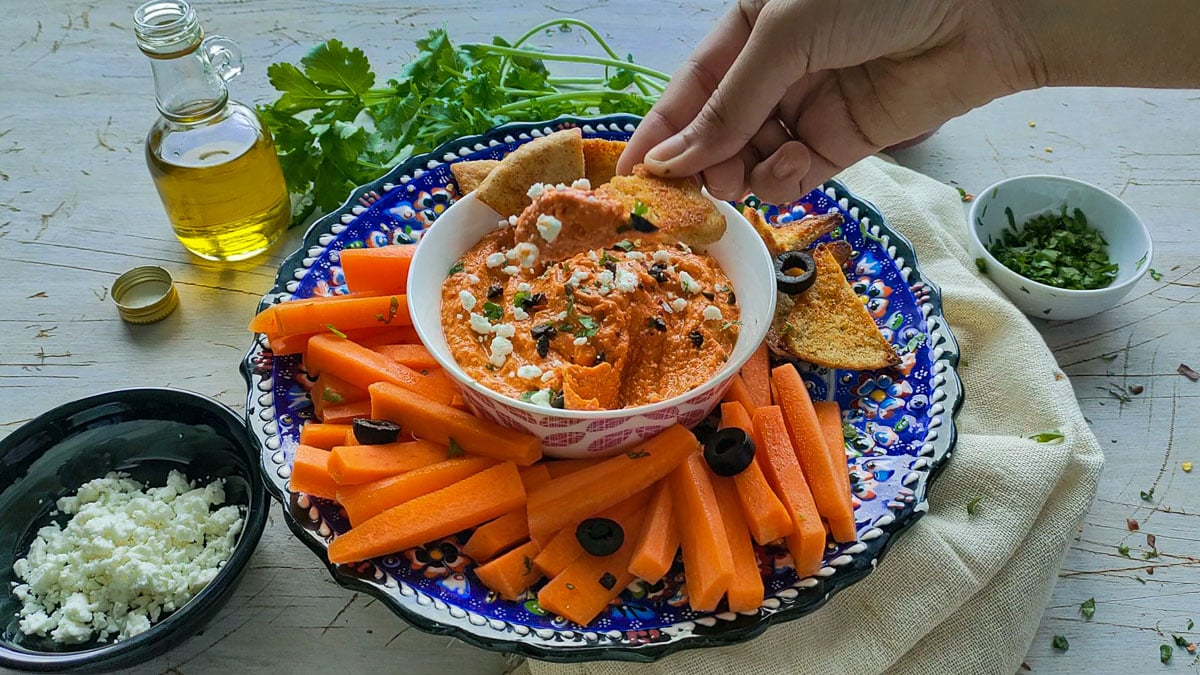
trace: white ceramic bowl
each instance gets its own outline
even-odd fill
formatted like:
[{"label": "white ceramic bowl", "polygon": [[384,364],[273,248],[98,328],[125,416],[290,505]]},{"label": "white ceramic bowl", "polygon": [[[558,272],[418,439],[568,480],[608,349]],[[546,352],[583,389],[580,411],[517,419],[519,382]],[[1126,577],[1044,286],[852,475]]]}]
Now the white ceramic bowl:
[{"label": "white ceramic bowl", "polygon": [[474,381],[459,366],[447,346],[441,321],[441,293],[448,269],[487,233],[495,229],[499,214],[469,194],[451,206],[421,238],[413,258],[408,278],[408,297],[421,300],[410,305],[413,324],[423,344],[463,391],[463,397],[478,415],[505,426],[523,430],[541,438],[545,455],[562,458],[595,457],[613,454],[654,436],[677,421],[687,427],[699,422],[718,404],[734,376],[764,339],[774,313],[776,294],[772,260],[763,242],[750,223],[729,204],[712,199],[728,222],[725,237],[707,249],[733,283],[740,307],[741,330],[730,359],[707,383],[683,394],[655,404],[615,410],[593,411],[550,409],[504,396]]},{"label": "white ceramic bowl", "polygon": [[[1090,316],[1114,307],[1148,271],[1152,260],[1153,246],[1149,232],[1137,214],[1119,198],[1098,187],[1075,179],[1050,175],[1029,175],[1011,178],[994,184],[978,195],[972,204],[968,219],[969,251],[977,260],[982,260],[985,273],[1019,309],[1031,317],[1054,320],[1073,320]],[[1092,290],[1071,290],[1054,287],[1024,277],[1004,266],[985,248],[1010,226],[1006,209],[1010,209],[1017,227],[1038,215],[1060,212],[1065,204],[1069,212],[1077,207],[1086,215],[1088,223],[1107,240],[1109,257],[1118,264],[1118,275],[1108,287]]]}]

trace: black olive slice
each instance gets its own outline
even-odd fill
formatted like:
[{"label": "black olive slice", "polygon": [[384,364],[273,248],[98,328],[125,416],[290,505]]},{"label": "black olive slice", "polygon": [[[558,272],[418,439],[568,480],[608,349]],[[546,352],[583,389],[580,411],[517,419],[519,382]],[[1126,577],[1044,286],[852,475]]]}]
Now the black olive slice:
[{"label": "black olive slice", "polygon": [[353,420],[352,429],[355,438],[361,445],[374,445],[392,443],[397,442],[402,428],[398,424],[385,420],[357,418]]},{"label": "black olive slice", "polygon": [[577,526],[575,534],[578,541],[584,550],[591,555],[600,556],[607,556],[616,552],[624,542],[624,534],[620,524],[611,519],[598,517],[584,520]]},{"label": "black olive slice", "polygon": [[498,284],[492,284],[487,291],[486,297],[493,300],[503,295],[503,287]]},{"label": "black olive slice", "polygon": [[702,333],[698,330],[692,330],[688,335],[689,340],[690,340],[694,347],[699,348],[703,346],[704,341],[704,337]]},{"label": "black olive slice", "polygon": [[630,225],[635,231],[643,233],[652,233],[657,232],[659,228],[642,216],[635,213],[631,213],[630,218]]},{"label": "black olive slice", "polygon": [[816,266],[811,254],[805,251],[787,251],[776,257],[774,261],[774,266],[777,288],[780,292],[790,295],[795,295],[803,292],[810,288],[815,281],[816,275]]},{"label": "black olive slice", "polygon": [[715,474],[726,477],[737,475],[746,469],[752,462],[755,455],[755,446],[753,441],[743,429],[732,427],[719,430],[710,436],[704,447],[704,458]]}]

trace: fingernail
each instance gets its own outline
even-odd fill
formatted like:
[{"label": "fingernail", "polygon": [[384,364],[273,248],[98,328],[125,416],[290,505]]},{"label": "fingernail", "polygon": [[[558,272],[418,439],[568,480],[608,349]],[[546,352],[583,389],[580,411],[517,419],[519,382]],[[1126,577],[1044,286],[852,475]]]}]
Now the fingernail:
[{"label": "fingernail", "polygon": [[653,148],[646,154],[645,159],[646,163],[660,165],[664,164],[674,159],[681,154],[685,149],[685,142],[681,135],[677,134],[662,142]]},{"label": "fingernail", "polygon": [[773,178],[780,180],[792,178],[798,171],[797,166],[791,162],[784,160],[780,160],[775,163],[771,170]]}]

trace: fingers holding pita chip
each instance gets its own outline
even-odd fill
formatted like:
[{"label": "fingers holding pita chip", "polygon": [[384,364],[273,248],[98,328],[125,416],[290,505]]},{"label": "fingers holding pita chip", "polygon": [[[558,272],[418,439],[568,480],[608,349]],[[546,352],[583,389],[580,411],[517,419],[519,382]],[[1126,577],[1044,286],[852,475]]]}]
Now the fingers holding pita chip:
[{"label": "fingers holding pita chip", "polygon": [[595,138],[583,139],[583,148],[585,171],[585,176],[594,188],[609,182],[616,174],[617,163],[627,144],[623,141],[615,141]]},{"label": "fingers holding pita chip", "polygon": [[713,204],[690,178],[668,179],[652,175],[641,165],[636,165],[631,176],[615,176],[607,183],[595,189],[598,195],[619,201],[632,213],[636,213],[656,231],[661,228],[662,234],[694,247],[704,247],[721,239],[726,230],[726,220]]},{"label": "fingers holding pita chip", "polygon": [[499,160],[473,160],[475,161],[456,162],[449,166],[459,188],[459,194],[466,194],[475,190],[500,162]]},{"label": "fingers holding pita chip", "polygon": [[561,183],[569,185],[584,175],[584,162],[582,133],[580,129],[574,128],[556,132],[522,145],[505,157],[487,175],[475,190],[478,199],[505,217],[518,216],[531,202],[528,193],[530,187],[537,183],[554,185]]}]

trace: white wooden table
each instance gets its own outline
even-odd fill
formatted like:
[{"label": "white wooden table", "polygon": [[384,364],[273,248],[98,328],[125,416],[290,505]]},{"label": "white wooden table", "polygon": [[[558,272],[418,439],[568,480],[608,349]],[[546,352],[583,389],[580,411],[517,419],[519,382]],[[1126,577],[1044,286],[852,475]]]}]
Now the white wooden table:
[{"label": "white wooden table", "polygon": [[[1067,374],[1108,458],[1098,497],[1067,560],[1026,662],[1037,672],[1111,672],[1121,664],[1140,672],[1159,667],[1156,650],[1194,614],[1200,622],[1200,489],[1200,471],[1184,473],[1180,462],[1200,459],[1200,386],[1175,373],[1181,361],[1200,368],[1200,243],[1200,92],[1075,89],[1033,92],[994,103],[948,124],[932,140],[897,155],[902,163],[973,192],[1006,176],[1038,172],[1070,175],[1113,190],[1143,216],[1154,233],[1161,282],[1146,278],[1119,308],[1094,318],[1070,323],[1037,323]],[[245,391],[236,367],[250,339],[244,328],[281,259],[297,245],[298,230],[268,255],[247,263],[220,266],[191,257],[173,238],[144,164],[141,142],[156,114],[149,66],[134,44],[130,26],[133,3],[8,0],[0,26],[0,249],[6,275],[0,290],[0,437],[57,403],[105,390],[135,385],[169,385],[201,392],[241,409]],[[372,599],[336,587],[307,549],[293,538],[275,510],[239,594],[206,631],[138,672],[350,671],[496,673],[505,668],[505,658],[411,629]],[[515,10],[510,3],[447,1],[432,7],[393,0],[343,2],[196,0],[205,28],[238,39],[246,53],[246,71],[233,85],[234,98],[258,103],[274,98],[264,71],[273,60],[297,61],[308,47],[334,36],[364,49],[382,78],[398,70],[428,29],[448,24],[458,42],[517,36],[532,24],[561,13],[588,20],[641,62],[670,72],[723,11],[720,2],[560,1]],[[113,279],[130,266],[161,263],[175,275],[183,303],[171,319],[138,329],[121,323],[107,293]],[[1116,385],[1145,387],[1124,404],[1106,391]],[[1097,601],[1095,619],[1082,621],[1077,606],[1091,596]],[[1142,561],[1147,532],[1157,535],[1158,558]],[[1059,633],[1071,639],[1069,653],[1053,653],[1050,639]],[[580,44],[577,33],[552,37],[561,48]],[[1171,668],[1184,669],[1193,659],[1178,650]],[[1142,501],[1138,492],[1152,488],[1154,502]],[[1141,532],[1128,532],[1127,519],[1136,519]],[[1117,554],[1123,542],[1133,558]]]}]

